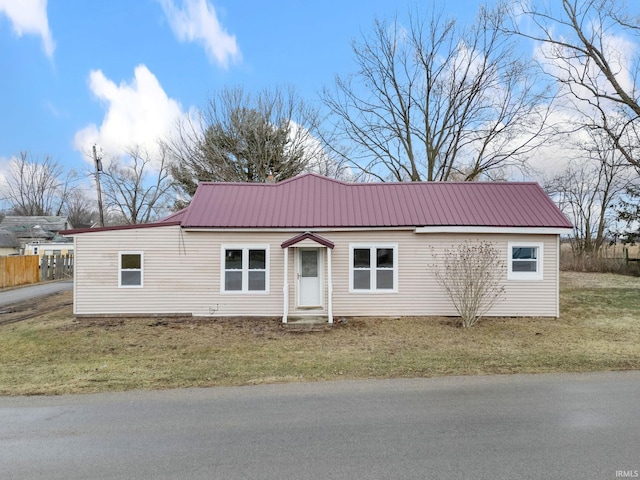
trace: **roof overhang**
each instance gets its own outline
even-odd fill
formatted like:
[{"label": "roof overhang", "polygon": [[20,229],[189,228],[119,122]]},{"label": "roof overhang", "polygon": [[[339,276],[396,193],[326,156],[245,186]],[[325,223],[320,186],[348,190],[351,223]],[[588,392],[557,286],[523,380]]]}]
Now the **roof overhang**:
[{"label": "roof overhang", "polygon": [[487,234],[525,234],[548,235],[560,235],[572,233],[572,228],[568,227],[506,227],[484,226],[444,226],[430,226],[416,227],[414,231],[419,234],[423,233],[427,234],[432,233],[448,233]]},{"label": "roof overhang", "polygon": [[281,247],[284,248],[290,247],[302,243],[300,242],[310,241],[319,244],[328,248],[333,249],[334,247],[334,243],[327,239],[312,232],[305,232],[287,240],[281,244]]},{"label": "roof overhang", "polygon": [[179,226],[181,222],[159,222],[155,223],[126,225],[89,228],[75,229],[60,231],[59,234],[65,236],[71,236],[88,233],[96,233],[110,231],[117,231],[159,227],[174,226]]}]

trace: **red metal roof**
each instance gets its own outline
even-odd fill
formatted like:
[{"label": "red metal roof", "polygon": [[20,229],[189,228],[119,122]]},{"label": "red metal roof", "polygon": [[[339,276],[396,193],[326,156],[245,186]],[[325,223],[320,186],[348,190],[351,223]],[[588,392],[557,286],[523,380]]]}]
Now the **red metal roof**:
[{"label": "red metal roof", "polygon": [[173,216],[165,218],[159,222],[153,223],[141,224],[121,225],[101,227],[86,228],[72,229],[58,232],[62,235],[68,236],[86,233],[90,233],[120,230],[127,230],[145,228],[163,227],[170,226],[180,225],[180,221],[171,221],[167,220]]},{"label": "red metal roof", "polygon": [[430,182],[384,183],[347,183],[310,173],[277,183],[226,183],[208,182],[200,184],[189,207],[178,215],[167,218],[173,221],[179,220],[184,228],[321,228],[453,226],[512,227],[540,227],[571,228],[571,224],[538,184],[533,182]]}]

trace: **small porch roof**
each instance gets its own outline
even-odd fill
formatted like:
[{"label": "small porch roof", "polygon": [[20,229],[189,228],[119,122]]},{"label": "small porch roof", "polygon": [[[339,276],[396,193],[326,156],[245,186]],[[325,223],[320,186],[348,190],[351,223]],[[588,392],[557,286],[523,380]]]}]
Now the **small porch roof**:
[{"label": "small porch roof", "polygon": [[285,248],[293,246],[305,240],[310,240],[321,245],[331,249],[335,248],[334,247],[334,243],[327,239],[323,237],[312,232],[309,231],[295,236],[285,241],[281,244],[281,248]]}]

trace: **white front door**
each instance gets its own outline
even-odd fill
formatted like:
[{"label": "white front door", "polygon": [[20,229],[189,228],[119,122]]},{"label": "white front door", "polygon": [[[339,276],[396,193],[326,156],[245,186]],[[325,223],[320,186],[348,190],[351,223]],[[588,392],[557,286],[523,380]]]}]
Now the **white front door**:
[{"label": "white front door", "polygon": [[298,251],[298,307],[318,307],[322,306],[321,283],[321,250],[318,248],[300,248]]}]

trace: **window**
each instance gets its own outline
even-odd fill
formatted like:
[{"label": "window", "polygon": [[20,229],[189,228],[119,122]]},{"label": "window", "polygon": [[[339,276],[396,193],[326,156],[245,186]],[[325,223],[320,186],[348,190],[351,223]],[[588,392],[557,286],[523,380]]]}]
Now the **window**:
[{"label": "window", "polygon": [[509,242],[508,280],[543,280],[542,261],[543,243],[521,243]]},{"label": "window", "polygon": [[222,266],[221,292],[237,292],[241,293],[254,292],[268,292],[268,273],[267,269],[268,261],[268,247],[264,246],[222,246],[222,253],[223,259]]},{"label": "window", "polygon": [[377,246],[363,245],[350,245],[350,291],[397,292],[397,245],[381,245]]},{"label": "window", "polygon": [[126,288],[139,287],[143,287],[143,253],[139,252],[121,252],[119,255],[119,287]]}]

